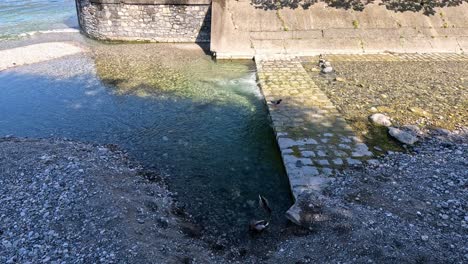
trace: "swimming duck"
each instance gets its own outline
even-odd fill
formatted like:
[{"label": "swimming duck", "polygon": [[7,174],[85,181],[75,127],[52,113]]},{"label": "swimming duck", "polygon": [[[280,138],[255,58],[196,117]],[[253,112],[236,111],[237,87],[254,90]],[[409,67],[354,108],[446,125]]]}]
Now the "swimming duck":
[{"label": "swimming duck", "polygon": [[268,216],[271,217],[272,211],[272,210],[267,199],[261,195],[259,195],[259,206],[264,210],[265,210],[266,213],[267,211]]}]

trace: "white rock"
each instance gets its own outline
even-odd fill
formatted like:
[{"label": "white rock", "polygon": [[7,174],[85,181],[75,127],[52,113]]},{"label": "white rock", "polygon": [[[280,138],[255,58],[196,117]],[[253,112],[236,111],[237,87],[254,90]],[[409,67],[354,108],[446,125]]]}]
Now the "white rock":
[{"label": "white rock", "polygon": [[325,67],[323,68],[322,68],[321,72],[325,74],[333,72],[333,68],[331,67]]},{"label": "white rock", "polygon": [[383,114],[377,113],[376,114],[372,114],[369,118],[370,121],[374,124],[388,127],[392,125],[392,122],[391,122],[389,117]]}]

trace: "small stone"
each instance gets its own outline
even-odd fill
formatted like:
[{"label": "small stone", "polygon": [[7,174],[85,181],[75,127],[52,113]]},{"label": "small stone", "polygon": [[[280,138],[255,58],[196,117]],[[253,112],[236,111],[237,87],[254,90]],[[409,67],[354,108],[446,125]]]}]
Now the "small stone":
[{"label": "small stone", "polygon": [[340,77],[336,77],[335,80],[335,81],[340,82],[345,82],[346,80],[345,79]]},{"label": "small stone", "polygon": [[445,214],[442,214],[441,217],[443,220],[448,220],[449,218],[449,216]]},{"label": "small stone", "polygon": [[396,139],[402,143],[409,145],[412,145],[418,141],[417,137],[412,134],[412,133],[404,131],[394,127],[390,127],[389,130],[389,134]]},{"label": "small stone", "polygon": [[362,164],[362,162],[358,160],[349,158],[347,158],[347,161],[348,165],[354,166],[352,165],[358,165]]},{"label": "small stone", "polygon": [[370,116],[369,119],[373,124],[377,125],[384,126],[388,127],[392,125],[392,122],[391,122],[389,117],[385,115],[380,113],[377,113]]},{"label": "small stone", "polygon": [[318,160],[317,163],[322,166],[328,166],[329,164],[328,160]]},{"label": "small stone", "polygon": [[333,159],[333,163],[336,165],[343,165],[343,160],[339,158],[335,158],[337,159]]},{"label": "small stone", "polygon": [[299,168],[303,166],[303,164],[301,160],[297,160],[296,163],[296,167],[300,167]]},{"label": "small stone", "polygon": [[421,238],[421,240],[426,241],[430,238],[426,235],[422,235]]}]

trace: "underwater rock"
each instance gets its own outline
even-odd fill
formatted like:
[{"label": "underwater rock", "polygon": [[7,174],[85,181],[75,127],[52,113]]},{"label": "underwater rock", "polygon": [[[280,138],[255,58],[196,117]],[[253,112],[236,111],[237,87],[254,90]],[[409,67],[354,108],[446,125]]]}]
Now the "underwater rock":
[{"label": "underwater rock", "polygon": [[418,138],[410,132],[405,131],[394,127],[389,127],[389,134],[396,139],[402,143],[409,145],[413,145],[414,143],[418,141]]},{"label": "underwater rock", "polygon": [[424,117],[431,117],[432,115],[428,112],[421,108],[417,107],[409,107],[411,108],[407,108],[413,113],[414,113],[419,116]]},{"label": "underwater rock", "polygon": [[373,115],[369,116],[369,119],[373,124],[383,126],[390,127],[392,124],[389,117],[385,115],[380,113],[375,113],[377,114],[371,114]]}]

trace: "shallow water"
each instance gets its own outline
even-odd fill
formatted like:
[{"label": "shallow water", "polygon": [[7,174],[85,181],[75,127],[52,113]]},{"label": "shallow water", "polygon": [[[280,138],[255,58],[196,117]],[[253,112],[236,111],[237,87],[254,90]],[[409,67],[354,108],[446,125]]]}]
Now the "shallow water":
[{"label": "shallow water", "polygon": [[0,0],[0,40],[13,38],[22,33],[37,31],[59,29],[67,28],[71,27],[76,28],[78,23],[76,16],[75,0]]},{"label": "shallow water", "polygon": [[[77,56],[0,72],[0,134],[33,137],[62,137],[100,143],[112,143],[120,145],[145,166],[167,173],[171,190],[177,193],[177,199],[186,205],[186,209],[209,233],[224,236],[227,242],[245,241],[247,237],[247,223],[254,217],[262,217],[255,203],[259,193],[269,198],[275,212],[272,231],[264,237],[275,236],[275,230],[285,223],[284,214],[291,203],[288,183],[269,122],[267,111],[255,80],[254,64],[250,61],[217,63],[198,49],[185,49],[191,45],[100,45],[92,58]],[[150,68],[142,69],[137,59],[126,61],[124,56],[118,56],[120,60],[111,60],[112,56],[119,54],[120,46],[127,50],[142,50],[151,61],[157,61],[162,68],[152,68],[150,61],[142,63]],[[154,80],[142,78],[155,74],[158,80],[166,76],[155,71],[167,70],[169,81],[153,84]],[[99,66],[101,56],[117,78]],[[120,68],[130,73],[131,77],[119,76]],[[173,63],[183,56],[185,61]],[[94,61],[98,64],[96,71]]]}]

